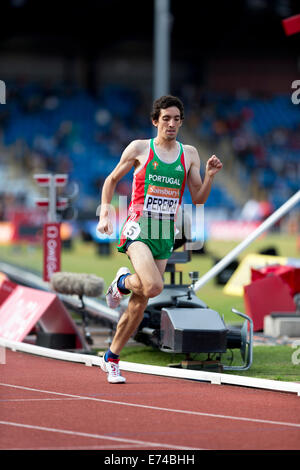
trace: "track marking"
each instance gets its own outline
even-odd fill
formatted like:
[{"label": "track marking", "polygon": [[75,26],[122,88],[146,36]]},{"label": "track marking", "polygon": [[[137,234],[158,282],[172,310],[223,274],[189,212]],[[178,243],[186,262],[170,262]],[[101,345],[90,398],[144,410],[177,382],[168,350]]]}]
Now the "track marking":
[{"label": "track marking", "polygon": [[57,433],[83,437],[105,440],[125,443],[138,445],[139,446],[159,447],[171,449],[186,450],[195,450],[194,448],[188,447],[179,446],[170,444],[157,443],[123,438],[111,437],[113,436],[88,433],[69,430],[32,425],[20,423],[4,421],[0,421],[0,424],[5,425],[24,428],[34,430],[36,430]]},{"label": "track marking", "polygon": [[0,382],[0,386],[4,386],[9,387],[25,390],[51,394],[85,400],[89,400],[106,403],[147,409],[177,413],[200,416],[210,417],[220,419],[224,419],[241,421],[252,422],[282,426],[286,426],[291,427],[300,428],[300,423],[294,423],[277,421],[252,418],[241,417],[229,415],[218,414],[195,411],[175,409],[154,406],[123,402],[92,397],[81,396],[59,392],[38,389],[16,385],[1,383]]},{"label": "track marking", "polygon": [[[122,450],[120,449],[134,450],[135,446],[137,449],[143,446],[138,445],[134,446],[130,444],[117,444],[113,447],[112,444],[108,445],[102,445],[98,444],[100,445],[80,446],[72,446],[68,445],[64,446],[49,447],[43,446],[45,447],[26,447],[26,450]],[[18,448],[10,447],[11,448],[5,450],[8,450],[13,451],[24,450],[24,448]]]},{"label": "track marking", "polygon": [[0,403],[3,402],[25,402],[44,401],[68,401],[79,400],[82,398],[73,398],[63,397],[61,398],[26,398],[8,399],[1,399],[0,397]]}]

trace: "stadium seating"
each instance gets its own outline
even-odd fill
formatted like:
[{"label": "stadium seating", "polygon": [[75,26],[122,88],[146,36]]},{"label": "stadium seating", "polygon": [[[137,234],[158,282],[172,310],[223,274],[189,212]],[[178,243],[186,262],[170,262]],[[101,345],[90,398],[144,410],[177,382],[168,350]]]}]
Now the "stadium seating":
[{"label": "stadium seating", "polygon": [[198,122],[193,122],[193,127],[199,137],[213,144],[221,138],[226,138],[230,141],[234,157],[241,165],[240,179],[242,185],[249,185],[249,181],[254,177],[259,188],[263,190],[275,209],[288,199],[293,193],[299,189],[300,171],[300,107],[292,103],[290,95],[251,96],[248,92],[234,95],[206,92],[203,107],[196,110],[200,117]]},{"label": "stadium seating", "polygon": [[[146,138],[152,135],[152,128],[149,118],[140,112],[141,98],[136,92],[122,86],[113,84],[100,90],[97,96],[93,96],[86,91],[73,85],[57,84],[51,86],[37,83],[21,84],[11,82],[7,84],[10,95],[7,101],[6,112],[0,116],[0,125],[3,130],[3,142],[5,146],[10,146],[21,140],[25,143],[30,152],[35,154],[46,171],[67,171],[72,179],[80,184],[81,203],[84,205],[85,196],[99,200],[99,193],[103,179],[115,166],[123,149],[134,138]],[[268,191],[270,201],[276,208],[299,187],[300,169],[299,158],[300,140],[297,136],[300,126],[300,108],[292,104],[290,97],[281,95],[269,97],[228,96],[217,93],[207,93],[204,107],[199,113],[197,125],[194,129],[200,139],[211,141],[227,136],[231,139],[233,152],[246,170],[240,174],[242,185],[251,174],[255,174],[258,185]],[[239,205],[222,187],[215,184],[206,207],[233,210]],[[187,126],[190,108],[187,102]],[[18,159],[25,158],[22,152]],[[191,202],[187,193],[186,202]],[[126,180],[130,181],[131,175]]]}]

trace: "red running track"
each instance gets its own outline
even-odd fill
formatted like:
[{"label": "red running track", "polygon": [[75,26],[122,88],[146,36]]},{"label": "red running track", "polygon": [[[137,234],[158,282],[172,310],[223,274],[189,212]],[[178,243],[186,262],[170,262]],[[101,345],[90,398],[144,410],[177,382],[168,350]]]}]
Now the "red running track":
[{"label": "red running track", "polygon": [[236,386],[220,385],[128,372],[124,373],[127,379],[127,384],[109,384],[104,373],[97,367],[45,358],[6,350],[6,364],[0,364],[0,450],[31,449],[55,450],[64,449],[157,450],[186,450],[190,449],[223,450],[300,450],[300,398],[293,394],[245,388]]}]

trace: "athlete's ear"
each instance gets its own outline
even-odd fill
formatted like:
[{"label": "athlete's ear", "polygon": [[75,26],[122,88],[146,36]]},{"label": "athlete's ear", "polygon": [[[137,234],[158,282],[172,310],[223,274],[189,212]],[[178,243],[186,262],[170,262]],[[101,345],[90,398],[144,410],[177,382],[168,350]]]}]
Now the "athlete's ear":
[{"label": "athlete's ear", "polygon": [[156,120],[152,120],[152,124],[156,127],[158,126],[158,121]]}]

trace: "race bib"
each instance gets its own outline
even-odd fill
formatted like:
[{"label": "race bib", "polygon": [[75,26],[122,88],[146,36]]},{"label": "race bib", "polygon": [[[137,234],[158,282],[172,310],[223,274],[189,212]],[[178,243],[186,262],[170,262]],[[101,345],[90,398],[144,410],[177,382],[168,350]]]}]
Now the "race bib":
[{"label": "race bib", "polygon": [[149,185],[145,199],[144,206],[144,210],[157,213],[170,214],[175,214],[178,206],[180,193],[178,188],[171,188]]},{"label": "race bib", "polygon": [[138,223],[137,222],[129,221],[125,226],[123,232],[126,237],[132,240],[134,240],[139,236],[141,229]]}]

